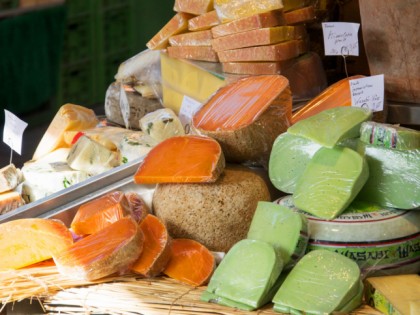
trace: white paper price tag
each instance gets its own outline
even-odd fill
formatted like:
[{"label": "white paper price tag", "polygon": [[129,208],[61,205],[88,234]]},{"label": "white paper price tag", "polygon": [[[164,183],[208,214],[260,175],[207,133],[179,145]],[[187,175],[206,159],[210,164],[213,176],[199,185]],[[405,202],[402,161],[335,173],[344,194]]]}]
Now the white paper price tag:
[{"label": "white paper price tag", "polygon": [[351,80],[349,82],[350,86],[352,106],[368,108],[375,112],[378,111],[382,111],[384,107],[384,74],[357,79]]},{"label": "white paper price tag", "polygon": [[12,113],[5,109],[5,124],[3,134],[3,142],[7,144],[13,150],[19,154],[21,154],[22,143],[22,139],[23,133],[26,128],[28,124],[20,119]]},{"label": "white paper price tag", "polygon": [[[199,102],[185,95],[184,95],[180,110],[179,115],[180,120],[184,128],[189,128],[191,123],[191,121],[195,113],[202,107],[202,103]],[[188,133],[189,129],[185,131]]]},{"label": "white paper price tag", "polygon": [[335,22],[326,22],[322,23],[324,43],[325,55],[354,56],[359,56],[358,32],[360,25],[359,23]]}]

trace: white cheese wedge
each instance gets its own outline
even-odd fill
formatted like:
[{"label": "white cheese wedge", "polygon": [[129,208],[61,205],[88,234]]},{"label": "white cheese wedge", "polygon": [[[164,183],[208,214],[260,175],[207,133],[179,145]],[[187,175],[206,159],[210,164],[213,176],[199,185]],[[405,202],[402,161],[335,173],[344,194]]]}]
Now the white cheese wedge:
[{"label": "white cheese wedge", "polygon": [[36,161],[38,163],[47,163],[66,162],[67,160],[67,158],[70,151],[70,148],[59,148],[45,155]]},{"label": "white cheese wedge", "polygon": [[70,167],[75,170],[83,171],[91,175],[96,175],[111,169],[121,164],[119,154],[110,150],[104,146],[86,136],[81,136],[71,149],[67,159],[67,162]]},{"label": "white cheese wedge", "polygon": [[12,211],[25,204],[25,202],[20,194],[16,191],[10,191],[6,192],[0,193],[0,215]]},{"label": "white cheese wedge", "polygon": [[149,135],[153,138],[159,142],[164,140],[170,137],[183,135],[185,134],[184,129],[181,122],[176,114],[172,110],[168,108],[163,108],[165,109],[160,109],[146,115],[140,119],[140,126],[142,130],[145,134]]},{"label": "white cheese wedge", "polygon": [[142,132],[137,132],[135,133],[126,134],[123,138],[118,147],[122,158],[122,162],[125,163],[138,159],[145,156],[158,142],[158,141],[146,134]]},{"label": "white cheese wedge", "polygon": [[19,169],[16,168],[14,164],[10,164],[0,169],[0,193],[12,190],[18,186],[22,181],[22,175]]},{"label": "white cheese wedge", "polygon": [[27,203],[32,202],[50,195],[56,192],[88,179],[90,177],[88,173],[84,171],[75,170],[71,168],[64,162],[46,163],[34,162],[32,163],[27,163],[23,166],[22,171],[25,180],[22,185],[22,196]]}]

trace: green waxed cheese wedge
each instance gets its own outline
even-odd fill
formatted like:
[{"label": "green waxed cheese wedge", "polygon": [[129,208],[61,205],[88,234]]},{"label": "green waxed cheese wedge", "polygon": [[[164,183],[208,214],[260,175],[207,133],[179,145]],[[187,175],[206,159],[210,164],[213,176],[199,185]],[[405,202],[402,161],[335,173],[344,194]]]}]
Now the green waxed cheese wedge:
[{"label": "green waxed cheese wedge", "polygon": [[332,220],[344,211],[347,207],[355,198],[369,177],[369,170],[365,158],[355,151],[345,147],[337,147],[335,148],[322,148],[316,152],[298,182],[293,197],[293,201],[296,207],[323,219]]},{"label": "green waxed cheese wedge", "polygon": [[286,193],[293,193],[295,189],[296,183],[302,174],[311,158],[322,146],[308,139],[285,132],[279,136],[278,136],[273,145],[269,162],[269,178],[273,185],[278,189]]},{"label": "green waxed cheese wedge", "polygon": [[314,314],[329,314],[344,307],[359,293],[360,287],[360,271],[358,265],[350,259],[342,255],[325,250],[316,250],[309,253],[302,258],[291,271],[276,294],[273,299],[274,306],[274,310],[282,312],[297,314],[301,313]]},{"label": "green waxed cheese wedge", "polygon": [[357,294],[352,298],[351,298],[349,302],[343,306],[339,308],[338,312],[345,314],[347,314],[353,311],[357,308],[362,304],[364,290],[364,286],[362,281],[360,279],[359,288]]},{"label": "green waxed cheese wedge", "polygon": [[283,263],[272,246],[266,242],[255,240],[244,239],[235,244],[229,251],[216,269],[210,280],[207,289],[208,292],[217,296],[239,303],[238,305],[244,304],[252,309],[256,309],[264,304],[267,300],[267,296],[272,288],[275,284],[283,268]]},{"label": "green waxed cheese wedge", "polygon": [[362,123],[360,131],[360,140],[367,144],[370,144],[390,149],[407,150],[420,149],[420,131],[415,130],[394,125],[373,122],[372,121]]},{"label": "green waxed cheese wedge", "polygon": [[415,209],[420,207],[420,149],[412,150],[404,150],[388,149],[372,145],[367,145],[359,140],[359,152],[365,155],[369,168],[370,175],[365,185],[356,199],[374,202],[384,207],[388,207],[400,209]]},{"label": "green waxed cheese wedge", "polygon": [[285,265],[289,263],[293,264],[304,255],[309,238],[308,234],[307,221],[306,217],[302,214],[297,213],[287,207],[269,202],[259,201],[247,235],[248,239],[264,241],[272,245],[279,254]]},{"label": "green waxed cheese wedge", "polygon": [[315,115],[300,121],[288,128],[287,132],[293,135],[300,136],[311,140],[323,146],[330,148],[334,147],[339,141],[350,138],[356,138],[360,136],[360,127],[362,123],[371,119],[372,115],[371,111],[363,108],[351,107],[338,107],[326,110],[323,111]]}]

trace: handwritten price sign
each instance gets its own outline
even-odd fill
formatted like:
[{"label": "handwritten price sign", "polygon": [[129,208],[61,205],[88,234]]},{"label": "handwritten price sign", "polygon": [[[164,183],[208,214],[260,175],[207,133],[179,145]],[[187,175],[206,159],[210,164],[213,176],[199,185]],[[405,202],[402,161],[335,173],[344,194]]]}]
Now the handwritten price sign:
[{"label": "handwritten price sign", "polygon": [[351,94],[352,106],[359,107],[363,107],[368,108],[375,112],[378,111],[382,111],[384,106],[384,75],[377,75],[369,77],[351,80],[349,81]]},{"label": "handwritten price sign", "polygon": [[325,55],[328,55],[332,56],[336,55],[343,56],[359,56],[358,29],[359,31],[360,24],[356,23],[336,22],[328,22],[322,23],[324,43]]},{"label": "handwritten price sign", "polygon": [[12,113],[6,109],[4,110],[5,116],[5,122],[3,134],[3,142],[9,146],[15,151],[19,154],[21,154],[22,143],[22,139],[23,133],[28,124],[20,119]]}]

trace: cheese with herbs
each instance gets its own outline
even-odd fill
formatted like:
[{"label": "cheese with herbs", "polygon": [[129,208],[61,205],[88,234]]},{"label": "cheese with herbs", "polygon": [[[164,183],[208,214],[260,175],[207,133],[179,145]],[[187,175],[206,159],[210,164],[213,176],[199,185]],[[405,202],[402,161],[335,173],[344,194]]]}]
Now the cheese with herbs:
[{"label": "cheese with herbs", "polygon": [[142,132],[138,132],[134,133],[129,133],[125,135],[119,144],[118,148],[120,152],[122,163],[126,163],[144,157],[154,146],[158,144],[158,141],[146,134]]},{"label": "cheese with herbs", "polygon": [[146,115],[140,119],[140,126],[143,132],[148,135],[154,139],[158,142],[160,142],[170,137],[176,136],[185,135],[184,129],[180,120],[173,110],[167,108],[163,108],[165,109],[160,109]]}]

